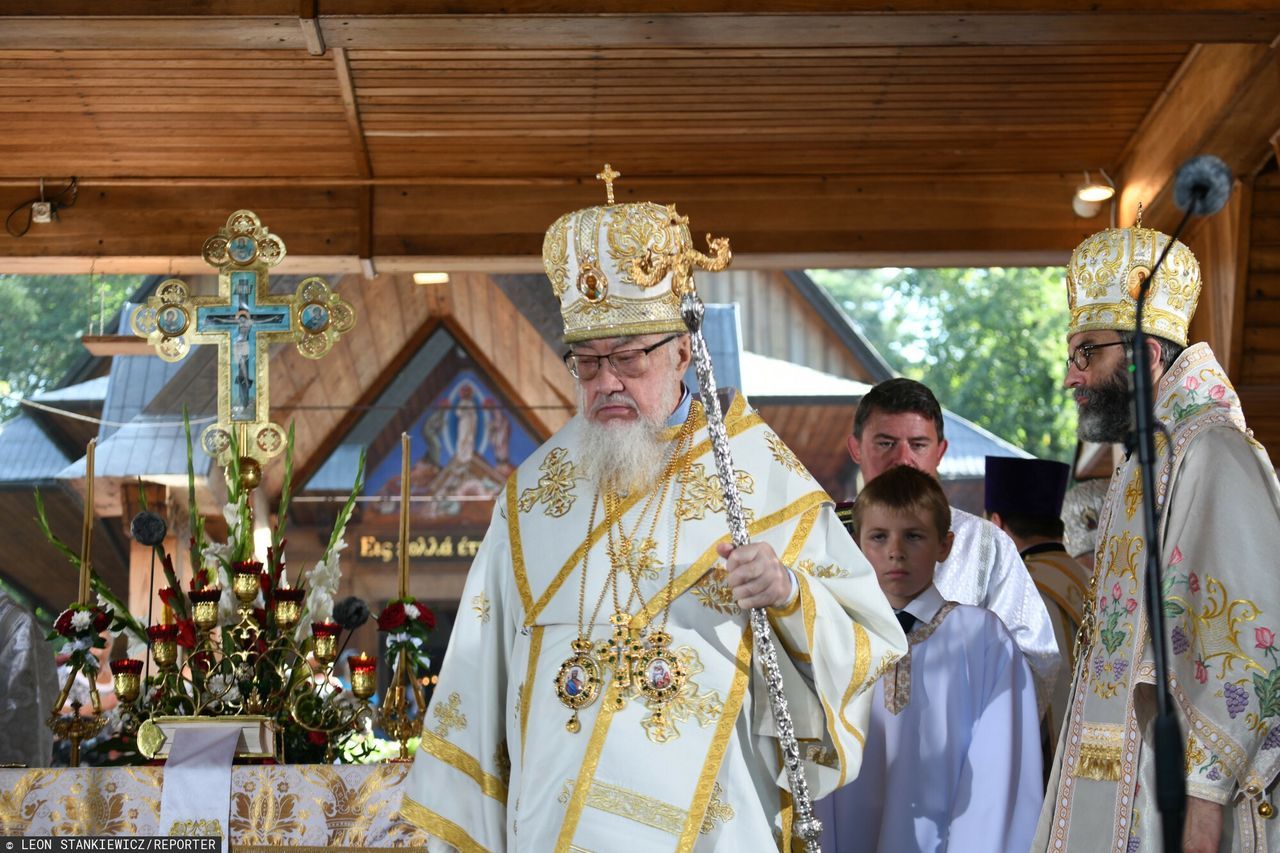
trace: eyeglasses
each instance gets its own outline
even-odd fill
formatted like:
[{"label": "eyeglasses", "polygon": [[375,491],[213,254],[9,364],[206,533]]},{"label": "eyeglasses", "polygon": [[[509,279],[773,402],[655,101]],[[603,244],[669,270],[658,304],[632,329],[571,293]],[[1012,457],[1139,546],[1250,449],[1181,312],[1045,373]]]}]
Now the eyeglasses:
[{"label": "eyeglasses", "polygon": [[647,347],[621,350],[605,355],[595,355],[570,351],[563,358],[565,365],[575,378],[586,381],[592,380],[598,375],[603,361],[607,361],[617,376],[635,378],[644,374],[648,368],[648,358],[651,353],[678,337],[678,335],[671,335]]},{"label": "eyeglasses", "polygon": [[1125,345],[1126,341],[1115,341],[1110,343],[1092,344],[1085,344],[1078,347],[1070,354],[1067,360],[1068,367],[1073,366],[1080,371],[1084,371],[1088,369],[1095,350],[1108,347]]}]

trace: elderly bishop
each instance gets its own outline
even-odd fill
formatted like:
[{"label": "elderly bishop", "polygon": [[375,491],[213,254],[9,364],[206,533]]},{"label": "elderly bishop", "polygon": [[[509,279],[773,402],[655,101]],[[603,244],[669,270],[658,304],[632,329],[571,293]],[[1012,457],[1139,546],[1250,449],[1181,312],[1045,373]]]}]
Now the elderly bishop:
[{"label": "elderly bishop", "polygon": [[673,208],[650,203],[615,204],[567,213],[551,226],[544,245],[544,263],[562,309],[567,366],[578,382],[580,412],[521,465],[508,482],[466,583],[463,601],[485,600],[490,608],[459,613],[404,796],[402,814],[433,836],[431,850],[726,850],[791,849],[792,807],[764,679],[754,656],[747,609],[767,607],[810,793],[817,799],[857,775],[868,718],[871,684],[905,649],[905,638],[868,565],[844,530],[823,490],[739,394],[728,403],[725,420],[752,542],[735,549],[729,544],[725,499],[715,468],[704,408],[682,381],[692,348],[679,311],[680,288],[691,286],[687,266],[659,276],[638,274],[694,252],[687,225]]}]

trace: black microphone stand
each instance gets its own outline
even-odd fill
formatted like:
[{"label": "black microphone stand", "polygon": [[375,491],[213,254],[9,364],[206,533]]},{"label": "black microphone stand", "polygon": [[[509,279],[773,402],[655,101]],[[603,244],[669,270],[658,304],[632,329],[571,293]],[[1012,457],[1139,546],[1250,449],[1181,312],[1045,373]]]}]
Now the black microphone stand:
[{"label": "black microphone stand", "polygon": [[1202,191],[1193,196],[1182,219],[1148,275],[1143,279],[1136,299],[1133,344],[1133,383],[1136,444],[1143,485],[1142,504],[1146,549],[1144,600],[1148,617],[1158,707],[1154,724],[1155,782],[1157,807],[1161,813],[1163,849],[1166,853],[1181,853],[1186,809],[1185,769],[1182,736],[1168,682],[1168,649],[1166,637],[1161,565],[1162,545],[1157,518],[1154,431],[1164,428],[1156,423],[1149,360],[1142,323],[1145,302],[1152,282],[1204,195]]}]

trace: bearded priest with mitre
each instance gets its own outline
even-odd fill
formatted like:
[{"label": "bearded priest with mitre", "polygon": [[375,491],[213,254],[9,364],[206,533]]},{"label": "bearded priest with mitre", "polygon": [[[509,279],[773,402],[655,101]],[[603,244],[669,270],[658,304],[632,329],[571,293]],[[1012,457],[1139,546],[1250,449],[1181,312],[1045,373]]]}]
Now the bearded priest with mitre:
[{"label": "bearded priest with mitre", "polygon": [[[1076,399],[1081,440],[1131,444],[1130,383],[1138,289],[1164,251],[1169,253],[1150,286],[1142,319],[1154,398],[1156,495],[1169,687],[1183,738],[1186,803],[1182,852],[1280,850],[1280,824],[1275,819],[1274,790],[1280,771],[1280,654],[1274,640],[1280,625],[1280,589],[1275,576],[1280,543],[1280,485],[1266,451],[1246,426],[1240,400],[1208,343],[1186,344],[1201,285],[1199,264],[1187,246],[1141,224],[1140,208],[1137,225],[1094,233],[1075,249],[1066,270],[1070,319],[1066,384]],[[1154,738],[1157,702],[1143,570],[1148,555],[1142,510],[1144,486],[1137,453],[1130,451],[1112,478],[1098,523],[1096,560],[1077,648],[1076,671],[1033,851],[1129,852],[1162,850],[1162,816],[1157,807]]]},{"label": "bearded priest with mitre", "polygon": [[431,850],[757,850],[790,844],[793,810],[761,665],[754,659],[748,608],[767,607],[810,794],[815,800],[857,775],[869,711],[870,685],[906,649],[904,636],[867,563],[836,517],[829,497],[740,394],[729,400],[724,417],[751,542],[735,549],[729,543],[726,507],[702,403],[681,381],[691,360],[691,343],[680,314],[680,296],[693,285],[690,258],[706,267],[728,263],[728,241],[712,243],[713,259],[694,250],[686,220],[671,207],[650,203],[613,204],[611,185],[609,204],[568,213],[549,228],[543,262],[562,310],[567,367],[577,380],[580,412],[521,465],[499,496],[490,528],[474,561],[402,805],[402,815],[433,836]]}]

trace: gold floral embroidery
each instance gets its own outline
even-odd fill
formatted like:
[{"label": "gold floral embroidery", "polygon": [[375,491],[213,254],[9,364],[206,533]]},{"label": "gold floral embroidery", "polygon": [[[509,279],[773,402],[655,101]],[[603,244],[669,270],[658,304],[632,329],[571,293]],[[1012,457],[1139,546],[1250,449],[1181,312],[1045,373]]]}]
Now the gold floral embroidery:
[{"label": "gold floral embroidery", "polygon": [[645,700],[649,712],[640,722],[650,740],[659,744],[678,739],[680,735],[677,723],[685,723],[692,720],[703,728],[711,727],[723,712],[723,700],[719,693],[713,690],[700,693],[693,677],[705,670],[696,652],[691,646],[681,646],[674,651],[684,664],[688,675],[678,695],[666,704],[660,721],[656,719],[653,712],[661,706]]},{"label": "gold floral embroidery", "polygon": [[[351,787],[335,767],[300,767],[300,772],[304,778],[314,784],[326,795],[311,798],[324,818],[327,831],[327,847],[375,846],[379,833],[373,830],[373,825],[385,806],[395,801],[395,797],[384,796],[396,789],[407,773],[407,767],[398,773],[381,773],[369,774],[355,787]],[[392,820],[387,828],[387,833],[403,836],[412,835],[412,828],[401,821]]]},{"label": "gold floral embroidery", "polygon": [[472,608],[481,624],[486,624],[490,621],[491,615],[491,605],[489,600],[485,593],[482,591],[473,597],[471,602]]},{"label": "gold floral embroidery", "polygon": [[223,837],[222,824],[217,819],[189,819],[185,820],[173,821],[166,835],[173,836]]},{"label": "gold floral embroidery", "polygon": [[568,460],[568,451],[564,448],[554,448],[548,454],[538,469],[543,472],[536,487],[525,489],[518,500],[521,513],[528,513],[536,503],[545,503],[544,513],[549,516],[558,518],[566,514],[571,508],[576,499],[574,492],[577,473],[574,464]]},{"label": "gold floral embroidery", "polygon": [[1229,673],[1234,673],[1237,663],[1246,671],[1255,670],[1264,674],[1268,671],[1242,649],[1239,643],[1240,623],[1254,621],[1260,613],[1259,608],[1249,599],[1229,600],[1227,588],[1216,578],[1205,575],[1202,580],[1205,590],[1203,607],[1197,612],[1188,598],[1181,595],[1166,593],[1166,611],[1178,616],[1185,612],[1191,617],[1185,622],[1199,651],[1199,659],[1207,665],[1216,660],[1221,665],[1217,678],[1226,679]]},{"label": "gold floral embroidery", "polygon": [[455,727],[463,731],[467,726],[467,718],[460,710],[461,698],[459,692],[454,692],[443,702],[437,702],[432,705],[432,714],[438,722],[434,730],[437,735],[442,738],[447,738],[451,730]]},{"label": "gold floral embroidery", "polygon": [[498,775],[504,785],[509,785],[510,780],[511,764],[507,742],[504,738],[495,749],[492,759],[494,765],[498,771]]},{"label": "gold floral embroidery", "polygon": [[769,447],[774,459],[785,468],[807,480],[812,480],[812,476],[794,453],[775,432],[769,431],[766,435],[766,442]]},{"label": "gold floral embroidery", "polygon": [[828,579],[841,578],[846,578],[850,576],[847,570],[834,564],[815,565],[812,559],[806,558],[796,562],[792,569],[815,577]]},{"label": "gold floral embroidery", "polygon": [[[689,466],[684,491],[676,506],[676,516],[683,521],[704,519],[707,512],[721,513],[725,511],[724,493],[718,474],[707,474],[704,464],[698,463]],[[745,471],[735,469],[735,480],[740,494],[754,494],[754,479]],[[744,508],[745,521],[749,522],[755,518],[751,510]]]},{"label": "gold floral embroidery", "polygon": [[635,284],[631,271],[631,261],[642,260],[652,255],[660,257],[674,253],[681,248],[677,230],[669,227],[669,217],[657,205],[631,205],[609,207],[605,222],[605,230],[609,253],[621,281]]},{"label": "gold floral embroidery", "polygon": [[55,773],[45,770],[29,770],[21,775],[14,786],[8,790],[0,790],[0,835],[26,835],[31,822],[39,809],[48,801],[44,798],[38,798],[33,796],[55,778]]},{"label": "gold floral embroidery", "polygon": [[1190,776],[1195,769],[1208,760],[1208,754],[1201,746],[1197,738],[1193,735],[1188,737],[1185,752],[1185,775]]},{"label": "gold floral embroidery", "polygon": [[694,597],[702,605],[716,612],[728,615],[735,615],[742,612],[735,601],[731,590],[726,583],[727,571],[723,564],[718,564],[704,575],[691,590]]},{"label": "gold floral embroidery", "polygon": [[[673,835],[680,835],[688,816],[687,812],[674,805],[623,787],[593,780],[588,788],[585,805],[590,808],[643,824]],[[569,779],[565,783],[557,799],[561,804],[568,804],[577,780]]]},{"label": "gold floral embroidery", "polygon": [[634,579],[641,578],[652,580],[658,579],[664,567],[658,553],[657,542],[651,537],[635,540],[624,538],[613,543],[612,561],[614,565],[627,571],[628,575]]},{"label": "gold floral embroidery", "polygon": [[1142,499],[1142,469],[1135,470],[1134,475],[1127,486],[1124,493],[1125,510],[1128,518],[1132,520]]},{"label": "gold floral embroidery", "polygon": [[814,743],[804,744],[804,761],[834,769],[839,769],[839,757],[836,751],[820,744]]},{"label": "gold floral embroidery", "polygon": [[120,791],[117,781],[104,781],[107,773],[95,768],[90,770],[84,778],[75,782],[61,801],[66,817],[54,812],[51,817],[55,825],[52,835],[135,835],[139,833],[139,804]]},{"label": "gold floral embroidery", "polygon": [[270,768],[255,768],[244,784],[243,791],[233,792],[231,799],[231,837],[235,838],[238,845],[284,845],[304,837],[311,812],[300,808],[299,796],[289,791],[290,785],[286,779],[274,778]]},{"label": "gold floral embroidery", "polygon": [[716,828],[716,824],[720,822],[726,823],[734,818],[736,813],[732,807],[721,799],[725,794],[719,782],[716,782],[700,828],[700,834],[708,834]]},{"label": "gold floral embroidery", "polygon": [[[1144,549],[1144,540],[1140,537],[1136,537],[1126,529],[1122,534],[1110,537],[1104,547],[1109,556],[1107,581],[1127,576],[1134,585],[1138,582],[1136,577],[1139,569],[1139,559]],[[1135,586],[1130,586],[1129,592],[1137,591]]]}]

